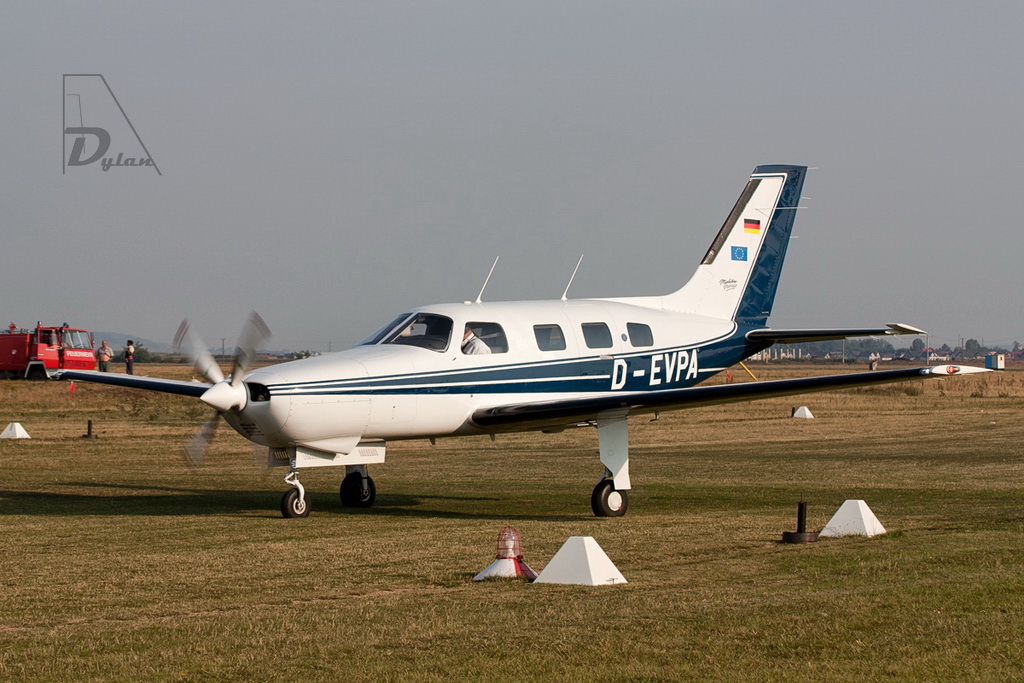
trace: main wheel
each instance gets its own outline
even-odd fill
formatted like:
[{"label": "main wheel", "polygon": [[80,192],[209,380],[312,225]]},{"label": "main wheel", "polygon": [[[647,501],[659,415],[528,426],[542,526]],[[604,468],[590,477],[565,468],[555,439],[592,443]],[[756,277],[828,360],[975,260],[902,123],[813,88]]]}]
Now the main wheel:
[{"label": "main wheel", "polygon": [[282,498],[281,505],[281,511],[284,518],[305,518],[310,514],[311,508],[311,503],[307,494],[301,501],[298,489],[292,488],[285,492]]},{"label": "main wheel", "polygon": [[612,479],[604,479],[593,490],[591,502],[594,515],[600,517],[620,517],[624,515],[628,507],[628,500],[627,491],[615,490]]},{"label": "main wheel", "polygon": [[340,486],[340,496],[343,506],[348,507],[355,507],[368,508],[372,506],[375,500],[376,492],[373,478],[366,477],[367,489],[364,493],[362,482],[362,475],[358,472],[352,472],[345,476]]}]

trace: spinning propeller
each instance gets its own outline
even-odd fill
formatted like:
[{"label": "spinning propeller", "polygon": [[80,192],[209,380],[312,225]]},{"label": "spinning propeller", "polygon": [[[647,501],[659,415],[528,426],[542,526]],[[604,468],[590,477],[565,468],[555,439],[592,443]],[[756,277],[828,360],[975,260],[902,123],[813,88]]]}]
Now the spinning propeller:
[{"label": "spinning propeller", "polygon": [[199,398],[217,411],[200,428],[184,447],[189,464],[197,465],[203,460],[215,433],[221,412],[239,412],[245,408],[249,396],[243,380],[254,359],[257,346],[270,338],[271,334],[267,325],[256,312],[252,312],[240,335],[230,375],[226,378],[207,347],[198,334],[193,331],[187,319],[183,320],[175,336],[174,342],[176,349],[182,350],[190,356],[196,370],[213,385]]}]

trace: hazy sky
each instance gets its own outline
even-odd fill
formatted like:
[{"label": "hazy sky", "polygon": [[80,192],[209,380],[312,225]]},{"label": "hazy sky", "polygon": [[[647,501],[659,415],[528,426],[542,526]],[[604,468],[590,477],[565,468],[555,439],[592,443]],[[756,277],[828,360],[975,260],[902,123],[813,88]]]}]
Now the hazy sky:
[{"label": "hazy sky", "polygon": [[[787,163],[811,165],[771,323],[778,327],[909,323],[929,330],[936,345],[966,336],[1005,346],[1024,339],[1019,265],[1024,245],[1016,182],[1024,162],[1024,58],[1020,49],[1024,4],[943,2],[418,2],[261,3],[7,2],[0,6],[0,117],[3,323],[61,322],[168,342],[186,315],[211,345],[234,341],[249,310],[259,310],[275,334],[271,348],[340,350],[413,305],[474,299],[495,256],[502,257],[484,299],[558,298],[580,254],[586,256],[571,297],[659,294],[675,290],[689,278],[756,164]],[[62,74],[102,73],[162,173],[149,168],[62,167],[64,120]],[[78,82],[83,125],[108,128],[112,152],[139,147],[100,91]]]}]

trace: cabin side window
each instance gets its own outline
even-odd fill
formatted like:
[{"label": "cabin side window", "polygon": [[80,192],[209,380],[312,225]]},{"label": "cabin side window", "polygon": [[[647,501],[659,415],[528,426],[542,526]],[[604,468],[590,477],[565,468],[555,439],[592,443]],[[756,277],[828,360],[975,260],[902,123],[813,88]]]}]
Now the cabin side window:
[{"label": "cabin side window", "polygon": [[558,351],[566,349],[566,343],[564,335],[560,326],[556,324],[541,324],[539,325],[534,325],[534,332],[538,348],[542,351]]},{"label": "cabin side window", "polygon": [[607,324],[601,322],[597,323],[582,323],[581,326],[587,348],[596,349],[611,348],[613,345],[612,337]]},{"label": "cabin side window", "polygon": [[449,345],[453,324],[452,320],[444,316],[429,314],[418,314],[386,338],[383,343],[415,346],[438,352],[445,352]]},{"label": "cabin side window", "polygon": [[639,323],[627,323],[627,330],[630,342],[635,347],[649,347],[654,345],[653,333],[651,329],[648,325]]},{"label": "cabin side window", "polygon": [[[468,322],[466,325],[466,330],[471,331],[473,335],[485,344],[490,349],[490,353],[497,354],[508,352],[508,342],[502,327],[499,324],[491,322]],[[463,346],[464,353],[474,353],[466,349],[466,340],[464,337]]]}]

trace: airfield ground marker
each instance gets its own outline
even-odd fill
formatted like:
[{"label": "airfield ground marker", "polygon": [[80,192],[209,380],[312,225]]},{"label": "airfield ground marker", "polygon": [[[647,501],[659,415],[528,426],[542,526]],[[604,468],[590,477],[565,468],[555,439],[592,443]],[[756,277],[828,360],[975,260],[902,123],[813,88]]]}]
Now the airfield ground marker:
[{"label": "airfield ground marker", "polygon": [[796,532],[784,531],[782,535],[783,542],[788,543],[806,543],[818,541],[818,532],[806,532],[806,523],[807,503],[801,500],[798,504],[798,523]]},{"label": "airfield ground marker", "polygon": [[501,529],[498,537],[495,560],[486,568],[474,577],[474,581],[481,581],[488,578],[524,578],[531,580],[537,578],[537,573],[524,561],[520,534],[514,527],[506,526]]}]

